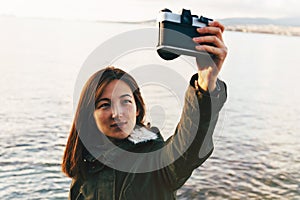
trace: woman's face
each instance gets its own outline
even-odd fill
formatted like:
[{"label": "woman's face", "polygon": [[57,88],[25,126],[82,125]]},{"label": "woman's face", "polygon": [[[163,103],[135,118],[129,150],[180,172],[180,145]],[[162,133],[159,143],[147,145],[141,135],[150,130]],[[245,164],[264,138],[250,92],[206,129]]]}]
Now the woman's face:
[{"label": "woman's face", "polygon": [[104,90],[97,103],[94,113],[94,118],[96,122],[98,128],[101,132],[107,136],[114,138],[121,139],[128,137],[131,133],[136,124],[136,117],[138,114],[136,103],[132,92],[130,88],[124,81],[120,80],[114,80],[108,84]]}]

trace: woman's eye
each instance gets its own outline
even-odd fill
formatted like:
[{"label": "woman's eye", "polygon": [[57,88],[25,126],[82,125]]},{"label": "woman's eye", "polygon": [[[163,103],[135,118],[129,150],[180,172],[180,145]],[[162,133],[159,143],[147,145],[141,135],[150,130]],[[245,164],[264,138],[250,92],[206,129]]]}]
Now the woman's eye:
[{"label": "woman's eye", "polygon": [[130,100],[125,99],[124,101],[123,99],[123,104],[131,104],[133,102]]},{"label": "woman's eye", "polygon": [[103,109],[110,107],[110,104],[108,103],[104,103],[100,104],[97,108],[98,109],[102,108]]}]

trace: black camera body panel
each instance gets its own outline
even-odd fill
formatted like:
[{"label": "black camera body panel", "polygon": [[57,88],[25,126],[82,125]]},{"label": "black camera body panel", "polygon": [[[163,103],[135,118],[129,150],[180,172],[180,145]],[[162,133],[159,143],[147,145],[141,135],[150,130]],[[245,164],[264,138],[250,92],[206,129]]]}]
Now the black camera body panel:
[{"label": "black camera body panel", "polygon": [[166,60],[171,60],[176,58],[181,55],[187,55],[197,57],[197,56],[210,55],[206,52],[203,52],[195,50],[196,43],[191,38],[200,36],[196,29],[200,27],[204,27],[208,25],[209,21],[213,20],[202,16],[199,18],[195,15],[191,15],[190,10],[183,9],[181,15],[175,14],[169,10],[165,9],[160,12],[157,20],[159,25],[159,36],[157,48],[157,51],[160,56],[161,57]]}]

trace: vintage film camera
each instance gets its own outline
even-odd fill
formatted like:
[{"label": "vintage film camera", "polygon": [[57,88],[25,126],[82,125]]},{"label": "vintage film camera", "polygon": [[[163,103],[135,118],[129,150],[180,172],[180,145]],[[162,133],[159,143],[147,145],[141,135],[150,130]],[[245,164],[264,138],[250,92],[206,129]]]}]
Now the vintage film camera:
[{"label": "vintage film camera", "polygon": [[164,9],[160,11],[157,19],[159,26],[159,36],[158,40],[157,51],[160,57],[166,60],[171,60],[176,58],[181,55],[187,55],[197,57],[206,56],[210,55],[206,52],[202,51],[198,51],[194,48],[197,44],[192,39],[193,37],[197,37],[201,35],[196,31],[197,28],[202,27],[208,26],[209,21],[213,21],[214,20],[201,16],[200,18],[196,15],[192,15],[190,10],[182,9],[181,15],[172,13],[172,11],[168,9]]}]

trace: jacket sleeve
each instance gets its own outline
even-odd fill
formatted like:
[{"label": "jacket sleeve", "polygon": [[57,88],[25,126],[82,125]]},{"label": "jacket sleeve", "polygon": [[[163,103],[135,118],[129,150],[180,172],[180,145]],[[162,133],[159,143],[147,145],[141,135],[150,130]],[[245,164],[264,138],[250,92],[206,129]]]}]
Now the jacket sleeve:
[{"label": "jacket sleeve", "polygon": [[227,98],[226,84],[218,79],[217,84],[217,89],[211,93],[200,91],[202,90],[196,90],[193,84],[195,79],[196,81],[199,76],[194,75],[186,92],[184,104],[180,120],[178,124],[174,135],[169,138],[166,142],[166,150],[161,158],[163,163],[165,161],[171,163],[169,159],[174,159],[174,162],[161,170],[161,175],[166,184],[173,190],[180,188],[186,181],[190,177],[193,170],[201,165],[211,154],[213,150],[213,143],[212,136],[218,119],[219,113]]}]

